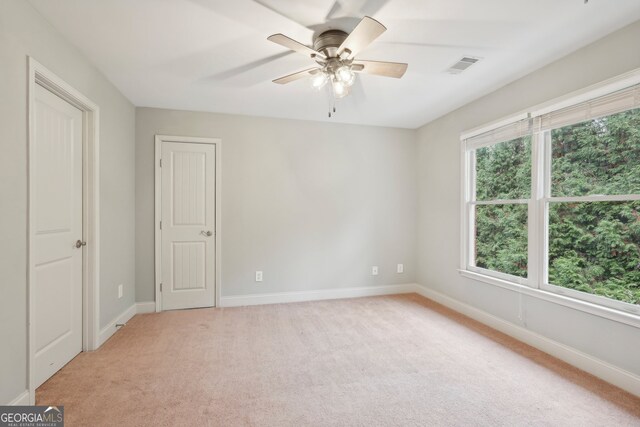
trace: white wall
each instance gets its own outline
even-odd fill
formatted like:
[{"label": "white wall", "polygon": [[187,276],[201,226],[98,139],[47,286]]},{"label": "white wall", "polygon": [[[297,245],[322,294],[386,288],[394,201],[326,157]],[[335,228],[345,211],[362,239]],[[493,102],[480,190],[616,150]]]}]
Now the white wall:
[{"label": "white wall", "polygon": [[[101,231],[100,322],[101,328],[134,303],[134,198],[134,153],[135,109],[115,88],[68,43],[24,0],[1,0],[0,5],[0,139],[2,146],[0,161],[0,268],[2,279],[0,286],[0,405],[10,402],[27,388],[27,199],[27,54],[33,57],[100,106],[100,131]],[[124,298],[117,299],[117,286],[124,283]]]},{"label": "white wall", "polygon": [[[136,113],[136,301],[154,301],[154,225],[152,220],[154,213],[154,134],[214,137],[222,138],[222,292],[223,296],[410,283],[416,280],[417,220],[417,148],[415,142],[415,131],[377,127],[357,126],[144,108],[137,108]],[[264,270],[264,281],[260,283],[254,281],[255,270]],[[396,274],[396,263],[405,263],[405,274]],[[379,265],[380,276],[371,276],[372,265]]]},{"label": "white wall", "polygon": [[640,21],[560,60],[530,74],[419,129],[419,247],[418,256],[420,284],[559,342],[567,345],[640,376],[640,330],[636,328],[527,296],[523,297],[523,320],[518,319],[519,297],[515,292],[463,278],[458,274],[460,247],[460,132],[469,129],[631,70],[640,67]]},{"label": "white wall", "polygon": [[[154,300],[153,257],[153,137],[156,133],[218,137],[223,138],[222,211],[222,292],[223,296],[406,283],[415,281],[514,323],[571,346],[634,373],[640,374],[640,335],[637,329],[533,298],[524,296],[524,320],[518,320],[518,295],[507,290],[461,278],[457,273],[459,249],[459,132],[640,66],[640,23],[635,24],[511,84],[420,129],[416,131],[140,108],[136,110],[111,84],[33,10],[26,0],[1,0],[0,5],[0,139],[4,151],[0,159],[0,268],[2,279],[0,294],[0,403],[9,402],[26,389],[27,117],[27,54],[34,57],[101,106],[101,289],[100,323],[102,327],[128,307],[136,300],[141,302]],[[266,280],[259,284],[252,279],[255,269],[264,270]],[[117,284],[125,284],[125,297],[117,300]],[[380,265],[380,276],[370,276],[370,265]],[[405,263],[405,273],[397,276],[394,264]]]}]

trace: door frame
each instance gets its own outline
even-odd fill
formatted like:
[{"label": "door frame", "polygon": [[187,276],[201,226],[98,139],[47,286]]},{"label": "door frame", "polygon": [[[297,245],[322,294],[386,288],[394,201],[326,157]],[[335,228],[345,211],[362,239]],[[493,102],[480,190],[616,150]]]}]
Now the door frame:
[{"label": "door frame", "polygon": [[215,283],[214,287],[215,299],[215,306],[220,307],[221,283],[221,192],[222,139],[218,138],[162,135],[155,135],[155,232],[154,236],[155,240],[155,300],[156,312],[162,312],[162,293],[159,286],[162,282],[162,259],[161,255],[162,239],[162,232],[160,226],[162,207],[162,176],[160,163],[162,151],[162,143],[167,142],[180,143],[211,144],[215,146],[216,159],[215,164],[215,265]]},{"label": "door frame", "polygon": [[34,283],[35,271],[33,263],[34,258],[34,229],[35,225],[34,198],[34,179],[36,167],[33,157],[35,128],[35,95],[36,85],[40,85],[82,111],[83,122],[82,149],[83,147],[82,164],[83,209],[82,216],[82,237],[87,243],[82,255],[82,351],[90,351],[98,349],[99,325],[99,276],[100,268],[99,247],[99,202],[100,198],[99,187],[99,106],[33,58],[28,56],[28,243],[27,266],[28,320],[28,387],[30,404],[35,404],[35,334],[34,330],[35,308]]}]

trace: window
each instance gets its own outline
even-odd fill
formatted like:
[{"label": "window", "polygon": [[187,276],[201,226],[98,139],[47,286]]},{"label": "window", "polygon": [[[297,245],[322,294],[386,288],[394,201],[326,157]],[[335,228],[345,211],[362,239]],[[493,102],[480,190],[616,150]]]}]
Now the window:
[{"label": "window", "polygon": [[[598,296],[635,305],[640,305],[640,108],[632,108],[603,115],[596,115],[587,111],[594,109],[592,105],[585,104],[542,117],[540,123],[555,122],[541,127],[546,143],[549,185],[545,195],[548,232],[546,269],[548,273],[542,288],[554,291],[569,290]],[[633,107],[633,96],[640,91],[636,89],[613,94],[599,100],[597,104],[615,106],[619,98],[629,97],[626,106]],[[568,111],[582,111],[581,115],[593,116],[583,121]],[[586,296],[574,292],[568,294],[585,299]]]},{"label": "window", "polygon": [[467,268],[478,273],[488,274],[522,284],[527,283],[529,266],[528,252],[529,248],[528,212],[532,194],[531,173],[532,139],[529,119],[524,119],[466,140],[468,169],[470,169],[466,220],[469,237]]},{"label": "window", "polygon": [[473,243],[474,247],[472,265],[478,268],[495,271],[520,278],[526,278],[528,267],[528,207],[531,191],[531,137],[524,136],[478,148],[473,151],[475,167],[475,191],[470,205],[474,222],[472,226],[474,237]]},{"label": "window", "polygon": [[461,260],[461,271],[495,279],[502,285],[514,284],[557,294],[640,315],[640,84],[635,84],[594,98],[582,95],[583,102],[563,102],[562,108],[547,107],[545,111],[528,113],[509,119],[487,131],[469,133],[463,137],[463,248]]}]

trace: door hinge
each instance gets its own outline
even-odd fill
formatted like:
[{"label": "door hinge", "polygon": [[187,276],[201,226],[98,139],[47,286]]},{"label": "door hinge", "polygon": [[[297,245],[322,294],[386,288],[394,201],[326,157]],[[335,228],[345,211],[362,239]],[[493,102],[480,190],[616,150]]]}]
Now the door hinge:
[{"label": "door hinge", "polygon": [[160,159],[159,162],[159,166],[162,167],[162,159]]},{"label": "door hinge", "polygon": [[160,221],[159,226],[160,230],[162,230],[162,221]]},{"label": "door hinge", "polygon": [[160,292],[164,291],[163,290],[163,283],[160,283]]}]

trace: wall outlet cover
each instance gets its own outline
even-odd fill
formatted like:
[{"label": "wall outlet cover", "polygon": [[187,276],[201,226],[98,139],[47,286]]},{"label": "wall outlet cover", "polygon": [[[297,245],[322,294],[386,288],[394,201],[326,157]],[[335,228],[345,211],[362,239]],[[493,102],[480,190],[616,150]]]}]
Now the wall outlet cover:
[{"label": "wall outlet cover", "polygon": [[263,280],[263,272],[261,271],[256,271],[255,277],[255,281],[258,282],[262,282]]},{"label": "wall outlet cover", "polygon": [[378,266],[373,266],[372,269],[372,275],[378,275]]}]

